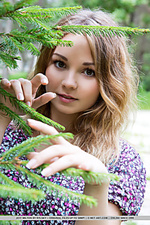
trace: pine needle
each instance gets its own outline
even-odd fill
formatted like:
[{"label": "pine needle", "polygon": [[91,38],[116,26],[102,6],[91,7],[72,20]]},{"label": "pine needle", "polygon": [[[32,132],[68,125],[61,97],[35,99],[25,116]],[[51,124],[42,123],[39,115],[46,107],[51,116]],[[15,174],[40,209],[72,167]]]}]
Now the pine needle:
[{"label": "pine needle", "polygon": [[50,145],[51,143],[47,141],[53,139],[53,140],[59,137],[64,137],[62,138],[68,139],[73,138],[73,135],[70,133],[58,133],[60,134],[52,135],[38,135],[40,136],[30,138],[17,145],[13,147],[1,154],[2,159],[1,160],[1,164],[4,161],[11,160],[16,157],[18,157],[18,158],[23,155],[27,155],[29,152],[34,151],[33,148],[35,148],[41,144],[44,143]]},{"label": "pine needle", "polygon": [[[0,214],[0,224],[3,225],[20,225],[21,223],[21,221],[17,220],[10,220],[12,221],[8,220],[1,220],[1,216]],[[4,216],[6,215],[1,215]],[[6,217],[7,219],[7,216]]]},{"label": "pine needle", "polygon": [[33,203],[40,200],[44,199],[46,196],[46,195],[42,190],[38,190],[34,188],[31,189],[23,187],[23,186],[18,183],[17,183],[6,176],[0,172],[0,183],[1,181],[0,188],[0,197],[6,198],[8,197],[15,198],[19,199],[20,198],[25,201],[32,201]]},{"label": "pine needle", "polygon": [[115,181],[119,181],[119,177],[117,175],[113,174],[101,173],[89,171],[85,171],[80,169],[71,168],[67,168],[69,169],[66,169],[62,171],[61,172],[67,176],[67,175],[74,176],[81,176],[84,180],[85,182],[93,184],[91,183],[93,183],[101,185],[103,182],[111,180],[112,182]]},{"label": "pine needle", "polygon": [[73,33],[84,34],[86,33],[90,35],[94,33],[96,35],[102,34],[103,35],[116,35],[120,36],[127,35],[133,35],[131,34],[141,35],[146,33],[150,33],[150,29],[130,28],[132,27],[118,27],[104,26],[100,26],[80,25],[66,25],[62,26],[55,26],[52,28],[64,31],[69,33]]},{"label": "pine needle", "polygon": [[17,170],[24,174],[28,176],[29,181],[34,184],[38,187],[44,189],[49,192],[50,195],[53,192],[55,192],[55,196],[57,197],[61,197],[67,199],[68,197],[73,200],[77,200],[81,203],[83,203],[89,206],[90,207],[97,206],[97,200],[92,197],[93,196],[88,196],[83,194],[77,193],[66,188],[62,186],[55,184],[50,181],[45,179],[39,175],[31,172],[25,168],[21,167],[22,166],[17,166]]},{"label": "pine needle", "polygon": [[11,186],[0,184],[0,197],[7,198],[11,196],[11,198],[15,198],[19,199],[20,198],[24,201],[32,201],[33,203],[37,201],[43,200],[46,196],[41,190],[33,189],[35,188],[29,189],[30,188],[20,187],[21,188],[14,186],[16,185],[12,186]]},{"label": "pine needle", "polygon": [[42,122],[55,127],[61,130],[65,130],[65,128],[61,125],[55,122],[39,113],[34,109],[30,107],[23,102],[20,101],[15,97],[11,94],[9,93],[1,87],[0,88],[0,92],[5,98],[8,97],[12,105],[13,105],[18,108],[22,111],[31,116],[31,118],[36,119],[42,121]]},{"label": "pine needle", "polygon": [[17,122],[16,123],[18,127],[18,128],[22,128],[25,132],[27,134],[31,135],[32,133],[31,129],[21,117],[17,114],[11,110],[6,106],[2,103],[0,103],[0,111],[3,111],[7,115],[13,120],[15,121],[13,122]]}]

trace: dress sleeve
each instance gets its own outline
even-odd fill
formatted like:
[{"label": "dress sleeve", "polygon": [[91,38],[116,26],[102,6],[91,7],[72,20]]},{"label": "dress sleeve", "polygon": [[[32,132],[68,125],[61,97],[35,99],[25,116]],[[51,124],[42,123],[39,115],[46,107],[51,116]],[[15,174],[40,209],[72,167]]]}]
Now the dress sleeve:
[{"label": "dress sleeve", "polygon": [[127,142],[123,141],[121,141],[121,146],[120,144],[121,150],[120,155],[116,163],[109,166],[108,169],[109,173],[113,173],[119,176],[120,177],[120,181],[111,182],[109,187],[108,198],[109,201],[119,206],[120,210],[121,211],[123,215],[138,215],[144,200],[144,196],[146,184],[146,171],[143,165],[143,163],[139,155],[135,150],[134,148],[130,146]]}]

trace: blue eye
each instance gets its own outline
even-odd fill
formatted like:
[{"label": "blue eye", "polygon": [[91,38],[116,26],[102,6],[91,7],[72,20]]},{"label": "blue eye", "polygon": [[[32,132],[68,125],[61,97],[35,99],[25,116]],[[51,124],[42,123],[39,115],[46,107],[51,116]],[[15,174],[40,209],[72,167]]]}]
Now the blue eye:
[{"label": "blue eye", "polygon": [[84,70],[84,74],[87,76],[91,76],[89,77],[95,76],[95,71],[91,69],[88,68]]},{"label": "blue eye", "polygon": [[54,61],[55,66],[58,68],[65,68],[66,67],[64,62],[62,61]]}]

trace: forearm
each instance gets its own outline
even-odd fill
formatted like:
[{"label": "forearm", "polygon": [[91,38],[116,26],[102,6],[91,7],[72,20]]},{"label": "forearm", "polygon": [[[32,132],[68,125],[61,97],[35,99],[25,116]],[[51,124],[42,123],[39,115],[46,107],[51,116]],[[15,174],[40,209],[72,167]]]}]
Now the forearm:
[{"label": "forearm", "polygon": [[5,131],[7,127],[11,120],[9,117],[3,116],[1,113],[0,116],[0,144],[1,144]]},{"label": "forearm", "polygon": [[[86,184],[84,194],[92,196],[96,199],[97,199],[97,207],[94,207],[94,206],[91,208],[83,204],[81,206],[79,212],[79,216],[107,216],[108,214],[108,183],[105,183],[100,186],[101,185],[94,185]],[[89,220],[83,221],[81,220],[76,222],[76,225],[80,225],[80,224],[84,225],[86,223],[87,225],[92,223],[92,224],[96,225],[101,224],[106,224],[105,221],[102,221],[102,223],[99,222],[101,221],[92,220],[94,221],[87,221]]]},{"label": "forearm", "polygon": [[[97,207],[93,207],[91,208],[83,204],[81,205],[78,216],[121,216],[121,213],[118,207],[115,205],[108,202],[108,189],[109,185],[108,183],[104,183],[100,186],[97,185],[97,186],[86,184],[84,194],[92,196],[96,199],[97,199],[98,205],[97,203]],[[76,225],[92,225],[90,224],[97,225],[120,225],[121,223],[121,221],[117,220],[91,220],[78,220],[77,222],[76,220]]]}]

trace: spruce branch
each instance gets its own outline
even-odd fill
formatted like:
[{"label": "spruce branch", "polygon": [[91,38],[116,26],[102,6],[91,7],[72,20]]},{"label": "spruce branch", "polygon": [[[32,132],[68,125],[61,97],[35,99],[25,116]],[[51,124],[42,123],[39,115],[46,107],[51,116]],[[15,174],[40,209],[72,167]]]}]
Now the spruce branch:
[{"label": "spruce branch", "polygon": [[21,221],[17,220],[10,220],[12,221],[8,220],[1,220],[0,224],[3,225],[20,225],[21,223]]},{"label": "spruce branch", "polygon": [[19,29],[13,30],[8,33],[0,33],[0,60],[8,67],[14,69],[18,67],[17,60],[21,58],[16,56],[20,51],[29,50],[32,54],[37,56],[40,54],[39,49],[35,46],[40,43],[40,44],[45,45],[51,48],[59,45],[68,46],[72,46],[72,42],[63,40],[61,38],[63,34],[61,31],[52,30],[50,25],[47,25],[47,22],[51,22],[52,19],[57,16],[67,15],[71,13],[74,13],[82,7],[80,6],[74,7],[52,8],[48,8],[44,9],[39,6],[28,6],[36,1],[34,0],[27,1],[23,0],[18,2],[14,5],[8,2],[3,1],[0,5],[0,19],[6,18],[14,21],[21,27],[20,31]]},{"label": "spruce branch", "polygon": [[109,36],[116,35],[120,36],[129,35],[133,35],[133,34],[137,35],[141,35],[146,33],[150,33],[150,29],[142,29],[138,28],[124,27],[99,26],[81,25],[75,25],[69,26],[71,25],[57,26],[58,25],[52,27],[57,30],[57,29],[63,31],[70,33],[72,33],[85,34],[85,33],[89,35],[93,34],[98,35],[102,34],[103,35],[111,35]]},{"label": "spruce branch", "polygon": [[[97,205],[97,200],[90,196],[88,196],[71,191],[59,185],[53,183],[48,180],[45,179],[39,175],[37,174],[42,172],[40,171],[47,166],[46,164],[39,167],[39,168],[35,169],[33,174],[33,170],[26,169],[25,166],[28,161],[19,159],[19,158],[22,154],[25,155],[30,151],[32,151],[34,146],[35,147],[37,146],[41,143],[47,143],[48,140],[60,137],[68,138],[72,137],[72,134],[67,134],[62,133],[55,135],[47,135],[45,136],[41,135],[33,138],[29,138],[29,139],[3,153],[0,160],[1,161],[0,166],[1,169],[11,170],[12,171],[16,170],[25,176],[27,176],[29,181],[40,189],[48,191],[50,194],[55,191],[55,195],[59,197],[67,198],[69,197],[74,200],[74,199],[80,201],[80,203],[82,203],[86,204],[91,207]],[[91,183],[95,182],[98,184],[100,184],[105,181],[109,179],[114,180],[118,180],[116,176],[108,174],[103,174],[95,173],[87,171],[72,169],[73,168],[69,168],[60,172],[67,176],[82,176],[85,180],[86,182]],[[11,192],[11,196],[15,198],[21,197],[23,194],[24,196],[23,199],[29,199],[30,191],[28,190],[26,195],[24,195],[24,190],[20,187],[20,184],[16,183],[3,175],[0,174],[1,178],[1,179],[6,186],[7,194],[10,193],[11,189],[9,185],[13,183],[12,189],[17,189],[18,194],[16,195],[15,196],[15,192]],[[2,196],[6,196],[2,192]],[[39,193],[40,199],[42,195],[41,193],[41,195]],[[34,192],[34,189],[31,195],[32,196]],[[4,187],[3,185],[3,189],[5,189]],[[35,195],[36,197],[36,192]]]},{"label": "spruce branch", "polygon": [[35,189],[35,188],[30,189],[25,187],[24,187],[18,183],[10,179],[6,176],[0,172],[0,197],[6,198],[10,197],[14,197],[13,196],[18,199],[20,198],[25,201],[27,200],[30,201],[34,202],[39,201],[45,198],[46,196],[46,195],[43,191]]},{"label": "spruce branch", "polygon": [[49,19],[51,19],[56,16],[64,16],[69,14],[74,13],[78,10],[82,8],[81,6],[71,7],[53,8],[44,8],[44,9],[39,6],[32,6],[28,7],[25,7],[21,9],[15,11],[11,13],[9,13],[9,17],[11,17],[15,20],[16,18],[20,18],[24,19],[27,23],[38,22],[35,18],[41,20],[45,21],[49,21]]},{"label": "spruce branch", "polygon": [[17,66],[17,60],[18,60],[22,59],[18,56],[12,55],[14,54],[11,55],[6,52],[4,52],[0,50],[0,60],[4,62],[7,67],[15,69]]},{"label": "spruce branch", "polygon": [[[34,186],[35,184],[39,190],[40,188],[39,192],[40,194],[40,189],[42,193],[39,196],[39,198],[44,199],[45,197],[43,194],[43,190],[44,190],[50,194],[55,193],[55,196],[58,197],[63,197],[66,201],[68,197],[72,199],[73,200],[77,200],[81,203],[83,203],[91,207],[97,205],[97,200],[90,196],[88,196],[83,194],[77,193],[66,188],[60,185],[53,183],[52,182],[33,172],[21,166],[21,162],[17,163],[17,160],[15,160],[15,166],[16,170],[25,176],[27,176],[30,183],[31,182]],[[27,195],[24,195],[25,192],[26,194],[26,187],[24,191],[23,189],[25,188],[19,188],[20,187],[18,183],[17,184],[15,187],[15,182],[13,182],[12,179],[9,183],[13,184],[12,189],[14,189],[18,188],[18,193],[17,195],[15,192],[11,193],[11,197],[16,198],[21,197],[22,194],[23,196],[23,200],[28,200],[28,199],[30,196],[30,200],[33,201],[35,200],[32,196],[35,190],[34,189],[32,193],[31,191],[31,197],[30,194],[30,190],[32,190],[33,189],[28,189]],[[0,168],[2,168],[14,170],[13,163],[14,165],[14,161],[6,161],[1,164],[0,163]],[[7,184],[6,186],[6,190],[8,190],[7,195],[6,196],[3,192],[1,195],[1,196],[5,196],[3,197],[10,195],[9,190],[11,191],[11,189],[9,189],[9,185]],[[4,175],[3,174],[2,179],[4,180],[4,184],[5,183],[8,183],[8,178]],[[3,186],[3,190],[5,190],[4,185],[1,186]],[[36,192],[35,195],[36,197]],[[1,173],[0,175],[1,177]]]},{"label": "spruce branch", "polygon": [[[29,138],[29,139],[3,153],[1,156],[1,161],[0,166],[1,170],[3,168],[11,170],[16,170],[18,171],[25,176],[27,176],[29,181],[38,187],[46,190],[51,194],[54,190],[57,197],[61,195],[64,198],[70,197],[71,199],[75,199],[91,207],[97,205],[97,203],[96,199],[92,198],[92,197],[77,193],[71,191],[59,185],[53,183],[45,179],[39,175],[34,173],[31,171],[21,166],[25,166],[28,161],[26,160],[21,160],[18,158],[22,155],[26,155],[32,149],[37,146],[41,143],[47,143],[48,140],[60,137],[68,138],[72,137],[72,134],[68,133],[64,134],[65,133],[59,133],[61,134],[53,135],[47,135],[45,136],[41,135],[33,138]],[[79,170],[71,168],[66,169],[60,172],[67,176],[82,176],[85,181],[86,182],[91,183],[95,182],[96,184],[100,184],[105,181],[109,179],[114,180],[118,180],[117,176],[108,174],[104,174],[96,173],[88,171]],[[41,170],[47,166],[49,165],[45,164],[36,169],[35,170],[36,173],[41,173]],[[24,193],[22,190],[18,189],[19,196]],[[5,183],[8,184],[8,179],[10,178],[4,179],[4,174],[1,179],[6,180]],[[5,190],[10,190],[7,186]],[[12,182],[14,181],[10,181],[9,184]],[[18,183],[17,186],[19,185]]]},{"label": "spruce branch", "polygon": [[93,183],[101,185],[102,183],[106,181],[106,182],[110,180],[110,181],[114,182],[115,181],[119,181],[119,177],[118,176],[114,174],[100,173],[96,172],[86,171],[79,169],[69,168],[64,170],[61,172],[65,175],[76,176],[74,177],[79,176],[81,176],[84,180],[85,182],[89,183]]},{"label": "spruce branch", "polygon": [[[66,176],[71,176],[75,178],[78,177],[82,177],[86,183],[90,183],[90,184],[94,183],[95,184],[100,185],[104,182],[110,181],[113,182],[118,181],[120,180],[119,176],[116,175],[111,173],[111,174],[95,172],[82,170],[83,169],[70,168],[68,168],[59,172],[61,175],[61,173],[65,175]],[[42,165],[35,170],[39,173],[42,173],[40,172],[50,164],[44,164]],[[24,162],[23,160],[21,163],[22,165],[26,165],[28,161]]]},{"label": "spruce branch", "polygon": [[45,179],[39,175],[31,172],[27,169],[20,166],[17,166],[17,170],[20,171],[28,176],[29,181],[36,185],[40,187],[43,186],[42,189],[46,189],[50,195],[53,192],[55,192],[56,196],[64,198],[67,200],[68,196],[69,197],[73,200],[77,200],[81,203],[83,203],[91,207],[97,205],[97,200],[90,196],[89,196],[71,191],[68,189],[60,185],[52,183],[51,181]]},{"label": "spruce branch", "polygon": [[96,35],[116,35],[120,36],[125,35],[150,33],[150,29],[144,29],[125,27],[120,27],[98,26],[62,26],[52,26],[46,22],[51,22],[54,17],[62,16],[67,15],[71,13],[75,13],[77,10],[81,9],[81,6],[74,7],[52,8],[46,8],[44,9],[39,6],[30,6],[30,4],[34,3],[34,0],[22,0],[13,5],[5,1],[1,3],[0,8],[0,19],[7,18],[12,20],[16,22],[23,30],[13,30],[9,33],[1,33],[0,36],[1,41],[0,46],[0,59],[7,67],[14,68],[18,67],[17,62],[20,58],[15,56],[21,51],[28,50],[33,54],[37,56],[40,54],[39,50],[36,46],[37,43],[52,48],[59,45],[66,46],[71,46],[74,44],[68,41],[62,40],[63,32],[80,33],[78,34],[85,33],[91,35],[92,32]]},{"label": "spruce branch", "polygon": [[[42,121],[42,122],[55,127],[61,130],[62,130],[66,129],[61,125],[46,117],[39,113],[34,109],[30,107],[23,102],[20,101],[15,97],[11,94],[9,93],[0,86],[0,92],[5,98],[8,97],[12,105],[16,107],[17,108],[18,108],[25,113],[31,116],[32,119],[34,119]],[[15,119],[17,120],[17,116]],[[19,120],[18,122],[20,122]]]},{"label": "spruce branch", "polygon": [[4,113],[10,117],[16,124],[18,127],[19,128],[24,130],[26,134],[32,135],[30,134],[32,134],[32,130],[31,129],[21,117],[17,114],[11,110],[6,106],[2,103],[0,103],[0,111],[4,112]]},{"label": "spruce branch", "polygon": [[23,155],[27,155],[29,152],[33,151],[33,148],[35,148],[43,143],[48,145],[52,145],[51,144],[50,140],[54,140],[59,137],[64,137],[62,138],[68,139],[73,138],[73,135],[70,133],[58,133],[60,134],[52,135],[38,135],[40,136],[30,138],[22,142],[22,143],[15,146],[11,148],[5,152],[1,154],[1,164],[4,161],[11,160],[15,157],[19,157],[18,158]]}]

